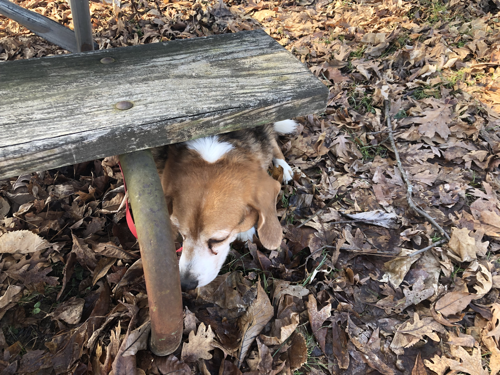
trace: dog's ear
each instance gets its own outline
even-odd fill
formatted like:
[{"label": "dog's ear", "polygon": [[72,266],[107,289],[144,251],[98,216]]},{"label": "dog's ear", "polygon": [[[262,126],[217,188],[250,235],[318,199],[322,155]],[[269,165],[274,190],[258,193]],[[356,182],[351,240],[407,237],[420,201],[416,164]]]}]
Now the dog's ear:
[{"label": "dog's ear", "polygon": [[281,225],[277,217],[276,204],[277,196],[281,188],[280,183],[272,178],[266,173],[264,172],[258,182],[255,201],[252,206],[258,213],[257,232],[262,245],[266,248],[271,250],[279,247],[282,240],[282,230]]}]

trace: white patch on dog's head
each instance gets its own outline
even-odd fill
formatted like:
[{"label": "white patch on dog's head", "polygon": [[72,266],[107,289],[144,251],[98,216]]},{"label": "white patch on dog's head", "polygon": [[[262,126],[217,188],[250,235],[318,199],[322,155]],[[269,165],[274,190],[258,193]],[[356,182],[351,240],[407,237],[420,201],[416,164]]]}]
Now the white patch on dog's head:
[{"label": "white patch on dog's head", "polygon": [[203,159],[210,163],[214,163],[233,148],[231,144],[227,142],[220,142],[218,136],[211,136],[197,139],[186,142],[186,144],[189,149],[197,151]]}]

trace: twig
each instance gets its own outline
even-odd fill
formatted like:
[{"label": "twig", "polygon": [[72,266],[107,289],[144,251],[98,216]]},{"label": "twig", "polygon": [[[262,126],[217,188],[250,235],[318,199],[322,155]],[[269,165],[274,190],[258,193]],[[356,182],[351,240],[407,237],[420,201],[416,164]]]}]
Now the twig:
[{"label": "twig", "polygon": [[429,246],[419,250],[406,256],[403,257],[413,257],[433,248],[445,243],[449,241],[447,239],[443,239],[439,241],[434,243]]},{"label": "twig", "polygon": [[397,164],[403,179],[407,186],[407,200],[409,205],[415,212],[424,217],[449,241],[450,237],[444,230],[431,216],[421,209],[417,207],[412,198],[413,187],[402,165],[399,154],[395,144],[392,125],[390,120],[389,107],[389,101],[387,98],[384,102],[385,110],[385,115],[389,132],[389,138],[396,158]]}]

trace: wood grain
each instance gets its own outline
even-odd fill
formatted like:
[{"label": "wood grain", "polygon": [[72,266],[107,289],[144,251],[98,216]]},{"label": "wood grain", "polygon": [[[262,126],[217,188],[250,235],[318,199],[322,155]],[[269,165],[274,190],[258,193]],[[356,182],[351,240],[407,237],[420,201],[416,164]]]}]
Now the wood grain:
[{"label": "wood grain", "polygon": [[[302,64],[263,31],[253,31],[99,51],[1,63],[0,72],[0,179],[36,170],[44,170],[94,159],[163,145],[324,111],[329,90]],[[133,107],[127,110],[117,110],[115,104],[122,101],[132,101]],[[112,58],[113,62],[105,65],[100,61],[104,58]]]}]

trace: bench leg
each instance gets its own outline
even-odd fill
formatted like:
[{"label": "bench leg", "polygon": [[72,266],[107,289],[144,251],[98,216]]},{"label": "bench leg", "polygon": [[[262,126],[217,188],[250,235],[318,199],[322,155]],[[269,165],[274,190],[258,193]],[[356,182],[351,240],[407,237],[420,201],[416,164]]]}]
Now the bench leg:
[{"label": "bench leg", "polygon": [[125,176],[139,241],[149,304],[149,312],[151,320],[151,331],[150,348],[154,354],[163,356],[174,352],[180,344],[182,338],[183,320],[182,298],[177,257],[174,245],[174,240],[167,207],[156,166],[150,151],[140,151],[118,156]]}]

